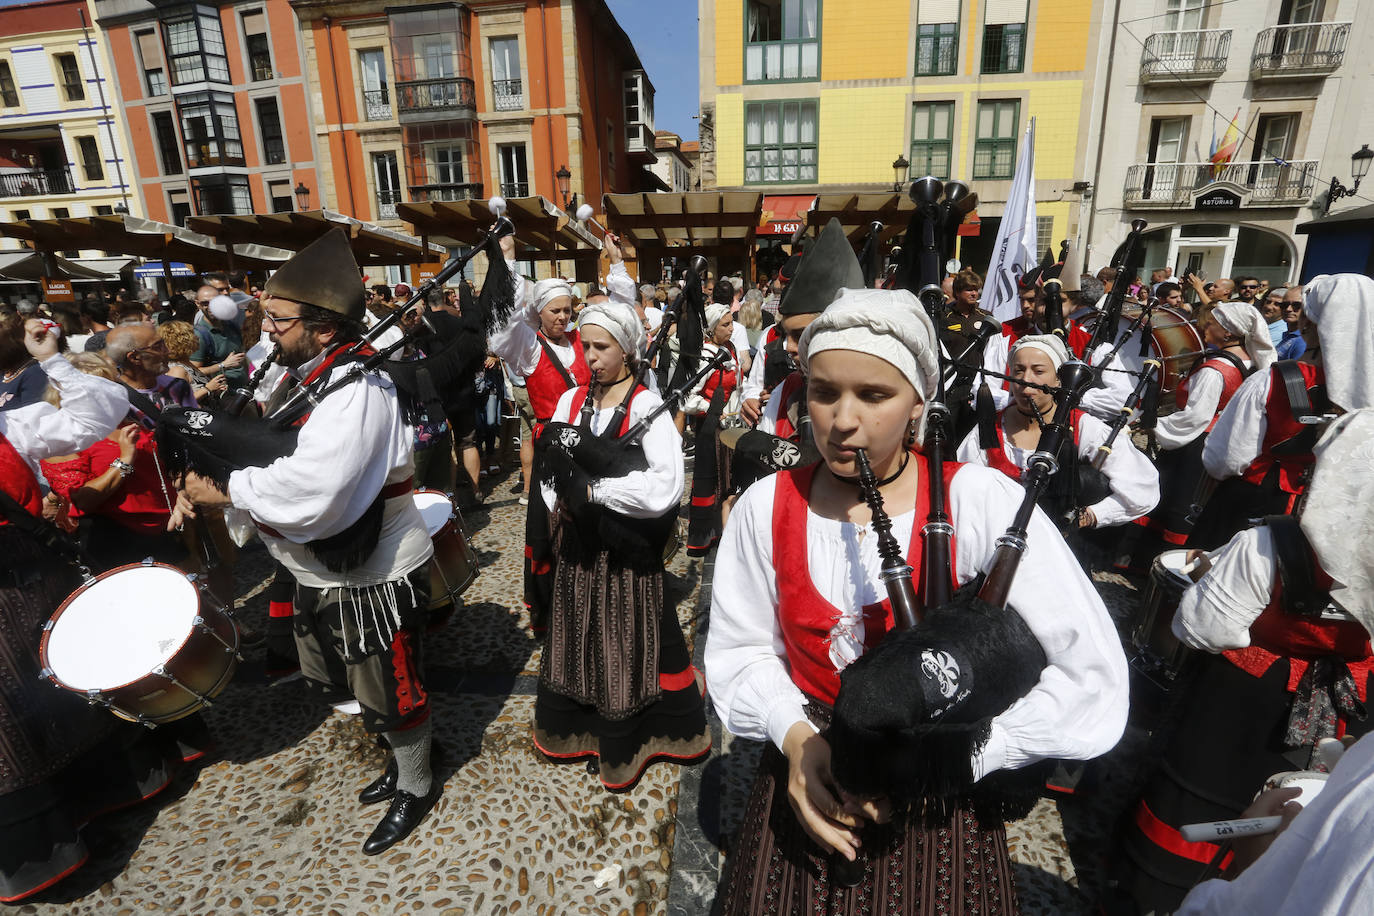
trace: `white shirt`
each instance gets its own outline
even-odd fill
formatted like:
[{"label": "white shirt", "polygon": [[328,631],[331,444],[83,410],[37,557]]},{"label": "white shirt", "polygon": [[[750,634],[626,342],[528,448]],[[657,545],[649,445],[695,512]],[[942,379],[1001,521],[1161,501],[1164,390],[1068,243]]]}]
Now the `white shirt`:
[{"label": "white shirt", "polygon": [[78,453],[110,434],[129,412],[130,407],[126,389],[118,383],[79,371],[59,353],[40,362],[49,382],[61,393],[61,409],[43,401],[0,412],[0,430],[41,482],[40,460]]},{"label": "white shirt", "polygon": [[[1127,666],[1120,642],[1100,597],[1046,516],[1037,508],[1029,527],[1029,548],[1011,588],[1009,605],[1022,615],[1044,649],[1049,662],[1036,687],[993,720],[990,738],[973,765],[977,778],[998,769],[1022,767],[1047,757],[1088,760],[1113,748],[1124,728],[1128,702]],[[773,561],[773,505],[777,479],[768,476],[745,491],[729,516],[717,554],[705,663],[709,694],[721,719],[732,733],[747,738],[772,740],[779,748],[790,727],[804,720],[805,697],[788,674],[786,653],[777,619],[779,595]],[[836,625],[846,624],[855,644],[862,645],[862,619],[853,628],[853,610],[886,598],[876,537],[868,529],[807,513],[807,570],[821,597],[847,613]],[[1021,488],[997,471],[967,466],[953,477],[948,508],[956,526],[956,566],[961,583],[989,567],[997,538],[1003,534],[1021,500]],[[904,545],[910,543],[915,509],[893,516],[892,534]]]},{"label": "white shirt", "polygon": [[1243,382],[1218,418],[1204,448],[1203,465],[1213,479],[1221,480],[1241,475],[1261,452],[1267,429],[1267,405],[1273,373],[1269,370],[1253,373]]},{"label": "white shirt", "polygon": [[[370,586],[397,580],[428,561],[433,552],[428,532],[410,494],[386,500],[379,545],[361,566],[344,575],[327,570],[304,546],[307,542],[337,534],[358,520],[386,484],[401,482],[413,474],[413,429],[403,421],[394,385],[385,376],[370,374],[329,394],[316,407],[300,429],[297,450],[265,467],[246,468],[230,474],[228,492],[234,506],[280,534],[280,538],[261,532],[272,556],[288,568],[302,585],[313,588]],[[303,377],[323,359],[323,354],[296,371]],[[331,378],[347,371],[347,367],[332,369]]]},{"label": "white shirt", "polygon": [[1172,624],[1172,631],[1182,642],[1195,649],[1213,653],[1250,647],[1250,628],[1270,602],[1278,572],[1272,535],[1267,525],[1239,532],[1213,556],[1212,566],[1203,577],[1184,592]]},{"label": "white shirt", "polygon": [[[637,518],[652,518],[662,515],[680,502],[685,477],[680,435],[666,411],[655,419],[641,441],[648,463],[648,468],[619,477],[593,480],[590,501],[626,516]],[[628,415],[631,428],[663,402],[653,391],[642,391],[633,398]],[[576,422],[577,418],[570,419],[573,397],[579,389],[572,389],[562,395],[552,417],[552,422]],[[614,405],[592,412],[591,431],[598,435],[604,431],[614,412]],[[542,488],[543,500],[552,512],[558,496],[552,487],[546,484]]]},{"label": "white shirt", "polygon": [[1374,850],[1365,839],[1374,834],[1374,737],[1366,736],[1346,751],[1331,773],[1322,791],[1310,802],[1258,861],[1232,880],[1213,879],[1195,886],[1176,912],[1177,916],[1290,916],[1347,916],[1369,912],[1374,895]]},{"label": "white shirt", "polygon": [[[1128,523],[1146,514],[1158,504],[1160,491],[1158,470],[1136,447],[1124,429],[1117,436],[1101,469],[1111,488],[1109,496],[1089,507],[1096,518],[1096,529]],[[1109,432],[1108,426],[1089,414],[1080,417],[1077,453],[1081,461],[1090,462],[1106,439]],[[978,441],[978,429],[973,429],[958,447],[956,461],[987,466],[987,456]],[[1033,452],[1013,445],[1003,426],[1003,451],[1010,462],[1024,471]],[[1003,423],[1003,416],[999,414],[998,423]]]},{"label": "white shirt", "polygon": [[[1224,377],[1220,371],[1210,367],[1202,367],[1190,376],[1188,383],[1188,395],[1185,407],[1159,420],[1155,432],[1156,440],[1163,450],[1174,450],[1188,444],[1205,432],[1215,416],[1224,388]],[[1249,366],[1251,361],[1245,360],[1245,366]]]},{"label": "white shirt", "polygon": [[[717,373],[713,371],[701,379],[697,383],[683,400],[682,408],[685,413],[693,416],[705,414],[709,408],[710,399],[702,395],[705,386],[709,380],[715,378]],[[737,359],[729,359],[725,364],[726,373],[736,373],[736,386],[722,407],[721,418],[738,414],[741,394],[738,379],[739,364]],[[702,366],[720,351],[720,347],[708,340],[703,343],[701,358],[698,368]]]},{"label": "white shirt", "polygon": [[741,400],[760,399],[764,385],[766,356],[765,351],[765,345],[768,329],[764,329],[764,333],[760,340],[759,346],[747,375],[740,383]]}]

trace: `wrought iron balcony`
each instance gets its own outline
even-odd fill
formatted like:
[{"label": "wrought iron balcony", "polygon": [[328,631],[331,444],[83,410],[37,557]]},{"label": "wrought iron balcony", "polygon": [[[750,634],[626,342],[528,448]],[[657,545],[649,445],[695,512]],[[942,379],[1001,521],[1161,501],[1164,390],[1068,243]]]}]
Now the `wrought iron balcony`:
[{"label": "wrought iron balcony", "polygon": [[377,204],[378,220],[394,220],[399,218],[396,208],[398,204],[402,202],[403,198],[401,190],[378,190],[377,195]]},{"label": "wrought iron balcony", "polygon": [[1252,79],[1308,78],[1330,73],[1337,69],[1342,63],[1351,27],[1349,22],[1318,23],[1275,26],[1261,31],[1256,38],[1251,66]]},{"label": "wrought iron balcony", "polygon": [[397,107],[400,115],[431,114],[451,117],[454,112],[464,110],[475,113],[475,88],[472,79],[457,77],[400,82],[396,84]]},{"label": "wrought iron balcony", "polygon": [[529,190],[529,186],[527,182],[504,182],[500,184],[501,191],[501,195],[506,198],[522,198],[530,196]]},{"label": "wrought iron balcony", "polygon": [[1160,163],[1136,164],[1128,167],[1124,197],[1126,206],[1137,208],[1167,208],[1192,207],[1197,194],[1220,182],[1243,195],[1242,207],[1286,207],[1299,206],[1310,200],[1314,189],[1319,160],[1284,161],[1271,159],[1266,161],[1233,162],[1216,168],[1210,163]]},{"label": "wrought iron balcony", "polygon": [[68,194],[73,193],[75,188],[69,168],[59,169],[23,169],[0,173],[0,197],[23,197]]},{"label": "wrought iron balcony", "polygon": [[1141,60],[1140,79],[1142,84],[1207,82],[1217,79],[1226,69],[1232,32],[1228,29],[1157,32],[1147,37]]},{"label": "wrought iron balcony", "polygon": [[369,121],[390,120],[393,116],[389,92],[386,87],[374,90],[364,90],[363,95],[365,120]]},{"label": "wrought iron balcony", "polygon": [[519,111],[525,107],[523,96],[522,80],[518,79],[493,80],[494,107],[496,111]]},{"label": "wrought iron balcony", "polygon": [[409,188],[412,202],[422,202],[478,200],[483,198],[483,185],[479,183],[434,183],[421,185],[411,185]]}]

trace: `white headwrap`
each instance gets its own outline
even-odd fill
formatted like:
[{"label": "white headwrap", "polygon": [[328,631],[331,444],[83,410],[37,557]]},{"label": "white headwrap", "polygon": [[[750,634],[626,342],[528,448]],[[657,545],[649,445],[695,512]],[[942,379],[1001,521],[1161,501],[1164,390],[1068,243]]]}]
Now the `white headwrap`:
[{"label": "white headwrap", "polygon": [[1304,287],[1304,311],[1318,326],[1323,367],[1325,371],[1327,395],[1332,402],[1349,411],[1374,406],[1374,375],[1369,362],[1374,351],[1374,280],[1359,274],[1318,275]]},{"label": "white headwrap", "polygon": [[1331,598],[1374,634],[1374,539],[1366,535],[1374,525],[1374,409],[1363,409],[1343,415],[1332,422],[1314,448],[1315,462],[1313,475],[1300,523],[1323,569],[1334,581]]},{"label": "white headwrap", "polygon": [[1007,373],[1011,374],[1010,368],[1012,359],[1018,350],[1024,348],[1035,349],[1046,354],[1050,359],[1056,373],[1063,364],[1069,360],[1069,352],[1064,342],[1056,335],[1027,335],[1018,339],[1008,353],[1008,366]]},{"label": "white headwrap", "polygon": [[1243,302],[1223,302],[1213,307],[1211,315],[1224,329],[1240,338],[1257,371],[1264,371],[1276,360],[1277,356],[1267,324],[1258,308]]},{"label": "white headwrap", "polygon": [[579,329],[584,329],[589,326],[601,327],[610,333],[625,354],[627,362],[632,362],[638,359],[644,339],[644,331],[642,323],[637,314],[631,307],[612,300],[587,305],[579,314],[578,323]]},{"label": "white headwrap", "polygon": [[731,314],[731,307],[727,304],[711,303],[706,306],[704,311],[708,334],[713,332],[723,319]]},{"label": "white headwrap", "polygon": [[924,309],[914,295],[907,290],[841,289],[835,300],[804,331],[799,342],[799,359],[805,372],[811,357],[826,350],[850,350],[875,356],[893,365],[910,381],[922,401],[928,401],[937,390],[938,368],[934,327]]},{"label": "white headwrap", "polygon": [[570,297],[574,294],[571,286],[564,280],[557,278],[553,278],[538,281],[534,287],[534,299],[537,311],[541,312],[555,300],[561,297]]}]

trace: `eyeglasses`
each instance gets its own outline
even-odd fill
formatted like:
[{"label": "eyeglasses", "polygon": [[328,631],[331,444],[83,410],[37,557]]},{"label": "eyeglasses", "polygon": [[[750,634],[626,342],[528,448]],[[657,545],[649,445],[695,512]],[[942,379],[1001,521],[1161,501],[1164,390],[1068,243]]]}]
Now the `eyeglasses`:
[{"label": "eyeglasses", "polygon": [[130,351],[131,356],[150,353],[164,356],[169,352],[166,342],[160,339],[144,347],[136,348]]},{"label": "eyeglasses", "polygon": [[300,320],[303,316],[300,315],[287,317],[278,317],[264,311],[263,319],[264,323],[270,324],[274,327],[280,329],[287,326],[292,322]]},{"label": "eyeglasses", "polygon": [[1303,306],[1301,302],[1286,302],[1281,304],[1284,311],[1294,310],[1292,311],[1301,311]]},{"label": "eyeglasses", "polygon": [[1260,285],[1256,284],[1241,284],[1239,288],[1242,289],[1258,289]]}]

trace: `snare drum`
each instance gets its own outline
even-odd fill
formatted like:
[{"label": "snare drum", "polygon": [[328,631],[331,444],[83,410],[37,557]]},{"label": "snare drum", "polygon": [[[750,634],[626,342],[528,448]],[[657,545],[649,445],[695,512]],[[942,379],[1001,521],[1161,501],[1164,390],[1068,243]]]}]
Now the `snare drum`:
[{"label": "snare drum", "polygon": [[44,677],[57,686],[81,695],[125,719],[151,726],[175,721],[210,705],[231,679],[238,661],[239,633],[232,619],[192,577],[169,565],[147,561],[109,571],[82,586],[62,603],[44,628],[39,648]]},{"label": "snare drum", "polygon": [[1164,552],[1153,561],[1150,574],[1150,581],[1144,596],[1142,617],[1131,638],[1137,651],[1137,661],[1170,679],[1174,677],[1189,651],[1172,633],[1172,622],[1184,591],[1193,584],[1189,575],[1182,571],[1187,564],[1187,550],[1177,549]]},{"label": "snare drum", "polygon": [[446,606],[457,600],[476,578],[478,567],[475,553],[468,544],[463,529],[461,515],[449,497],[441,491],[421,488],[412,495],[433,543],[434,555],[430,564],[431,588],[430,609]]}]

